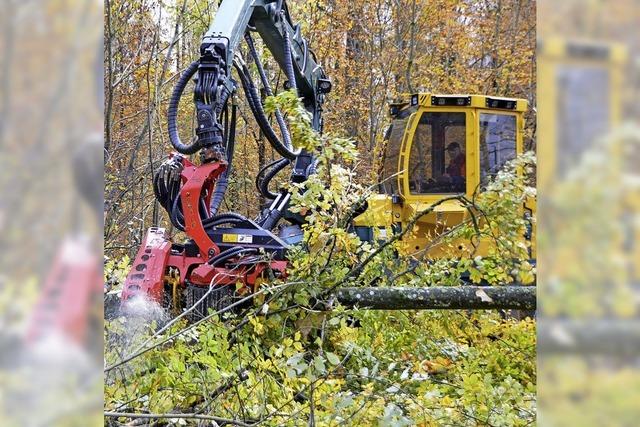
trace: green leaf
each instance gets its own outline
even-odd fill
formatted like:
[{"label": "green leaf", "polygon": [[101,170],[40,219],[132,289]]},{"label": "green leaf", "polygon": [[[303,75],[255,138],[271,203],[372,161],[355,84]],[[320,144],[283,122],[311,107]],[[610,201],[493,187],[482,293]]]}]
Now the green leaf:
[{"label": "green leaf", "polygon": [[327,352],[326,355],[327,360],[333,365],[338,365],[340,362],[340,358],[335,354],[331,352]]}]

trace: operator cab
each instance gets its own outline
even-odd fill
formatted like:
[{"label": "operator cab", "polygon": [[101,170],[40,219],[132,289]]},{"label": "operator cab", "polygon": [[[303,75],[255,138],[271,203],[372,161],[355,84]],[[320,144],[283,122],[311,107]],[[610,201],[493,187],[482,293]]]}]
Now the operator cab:
[{"label": "operator cab", "polygon": [[391,104],[392,125],[388,131],[382,173],[380,177],[380,192],[390,195],[398,195],[407,200],[432,202],[446,195],[465,194],[471,196],[476,189],[486,183],[491,176],[496,174],[504,164],[522,152],[524,123],[523,114],[527,107],[527,101],[521,99],[501,98],[477,95],[449,95],[413,94],[408,102]]},{"label": "operator cab", "polygon": [[[466,194],[470,199],[476,191],[486,185],[491,177],[499,172],[503,165],[523,152],[524,113],[527,107],[527,100],[476,95],[447,95],[415,94],[402,101],[391,105],[392,124],[388,130],[379,179],[379,192],[368,199],[367,210],[354,220],[354,229],[362,240],[370,241],[387,238],[389,231],[395,233],[405,228],[417,214],[437,202],[441,202],[431,213],[421,216],[414,226],[414,230],[402,238],[402,251],[410,255],[427,250],[430,257],[450,256],[447,249],[433,243],[435,238],[468,219],[469,214],[466,207],[456,199],[441,201],[453,195]],[[491,248],[482,242],[477,254],[484,255]]]}]

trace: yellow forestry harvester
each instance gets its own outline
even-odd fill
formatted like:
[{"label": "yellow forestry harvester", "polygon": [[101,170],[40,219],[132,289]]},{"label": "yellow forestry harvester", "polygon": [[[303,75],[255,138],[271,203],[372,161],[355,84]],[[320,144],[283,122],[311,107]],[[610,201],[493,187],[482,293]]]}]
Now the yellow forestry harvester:
[{"label": "yellow forestry harvester", "polygon": [[[470,199],[484,184],[508,162],[523,152],[524,115],[528,104],[526,100],[478,95],[440,95],[421,93],[410,95],[406,101],[391,104],[390,111],[393,120],[387,134],[380,180],[380,193],[368,199],[368,210],[355,220],[356,232],[364,239],[385,238],[389,229],[395,232],[405,229],[418,213],[439,202],[433,211],[419,218],[412,232],[403,236],[401,250],[406,254],[425,254],[431,258],[452,255],[444,246],[432,243],[443,233],[469,219],[471,213],[466,205],[452,196],[465,195]],[[485,256],[493,243],[486,239],[480,242],[476,254]],[[535,202],[529,201],[523,208],[523,214],[532,217],[535,210]],[[535,227],[533,223],[524,237],[534,242]],[[461,240],[456,248],[461,256],[468,248]],[[535,245],[532,245],[531,258],[535,258]]]}]

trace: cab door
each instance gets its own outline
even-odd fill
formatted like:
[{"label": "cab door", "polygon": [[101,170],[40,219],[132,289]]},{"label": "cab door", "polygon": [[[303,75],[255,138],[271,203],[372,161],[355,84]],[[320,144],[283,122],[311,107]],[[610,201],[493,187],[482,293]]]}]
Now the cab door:
[{"label": "cab door", "polygon": [[402,176],[402,194],[407,202],[421,202],[432,203],[448,195],[457,194],[472,194],[475,187],[473,184],[475,172],[474,164],[476,147],[475,136],[475,115],[470,108],[425,108],[418,110],[416,119],[408,130],[408,136],[399,165]]}]

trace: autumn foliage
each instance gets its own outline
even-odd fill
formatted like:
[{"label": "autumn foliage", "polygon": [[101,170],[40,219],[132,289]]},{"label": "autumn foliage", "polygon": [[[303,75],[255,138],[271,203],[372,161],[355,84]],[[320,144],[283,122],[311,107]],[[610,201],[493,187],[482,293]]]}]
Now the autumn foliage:
[{"label": "autumn foliage", "polygon": [[[360,154],[357,169],[363,183],[372,183],[376,153],[389,122],[387,103],[403,93],[420,90],[439,93],[478,93],[526,98],[535,106],[535,2],[527,0],[466,2],[447,0],[355,0],[346,2],[333,0],[289,0],[292,18],[301,24],[303,33],[332,81],[334,88],[324,106],[325,131],[353,139]],[[200,39],[216,13],[216,2],[200,0],[180,0],[166,4],[155,0],[107,0],[105,11],[105,137],[105,253],[109,256],[133,255],[147,227],[154,223],[162,223],[162,216],[154,202],[150,178],[170,149],[166,133],[166,111],[169,94],[180,72],[197,57]],[[248,110],[241,108],[241,119],[238,124],[236,158],[228,194],[234,194],[223,207],[252,217],[257,213],[261,202],[253,184],[257,169],[277,157],[258,129]],[[285,78],[266,50],[258,43],[273,89],[281,91]],[[185,95],[182,104],[181,134],[185,140],[193,131],[190,97]],[[535,118],[530,114],[526,145],[532,149]],[[245,100],[240,92],[236,102],[242,107]],[[246,60],[246,46],[241,46]]]}]

